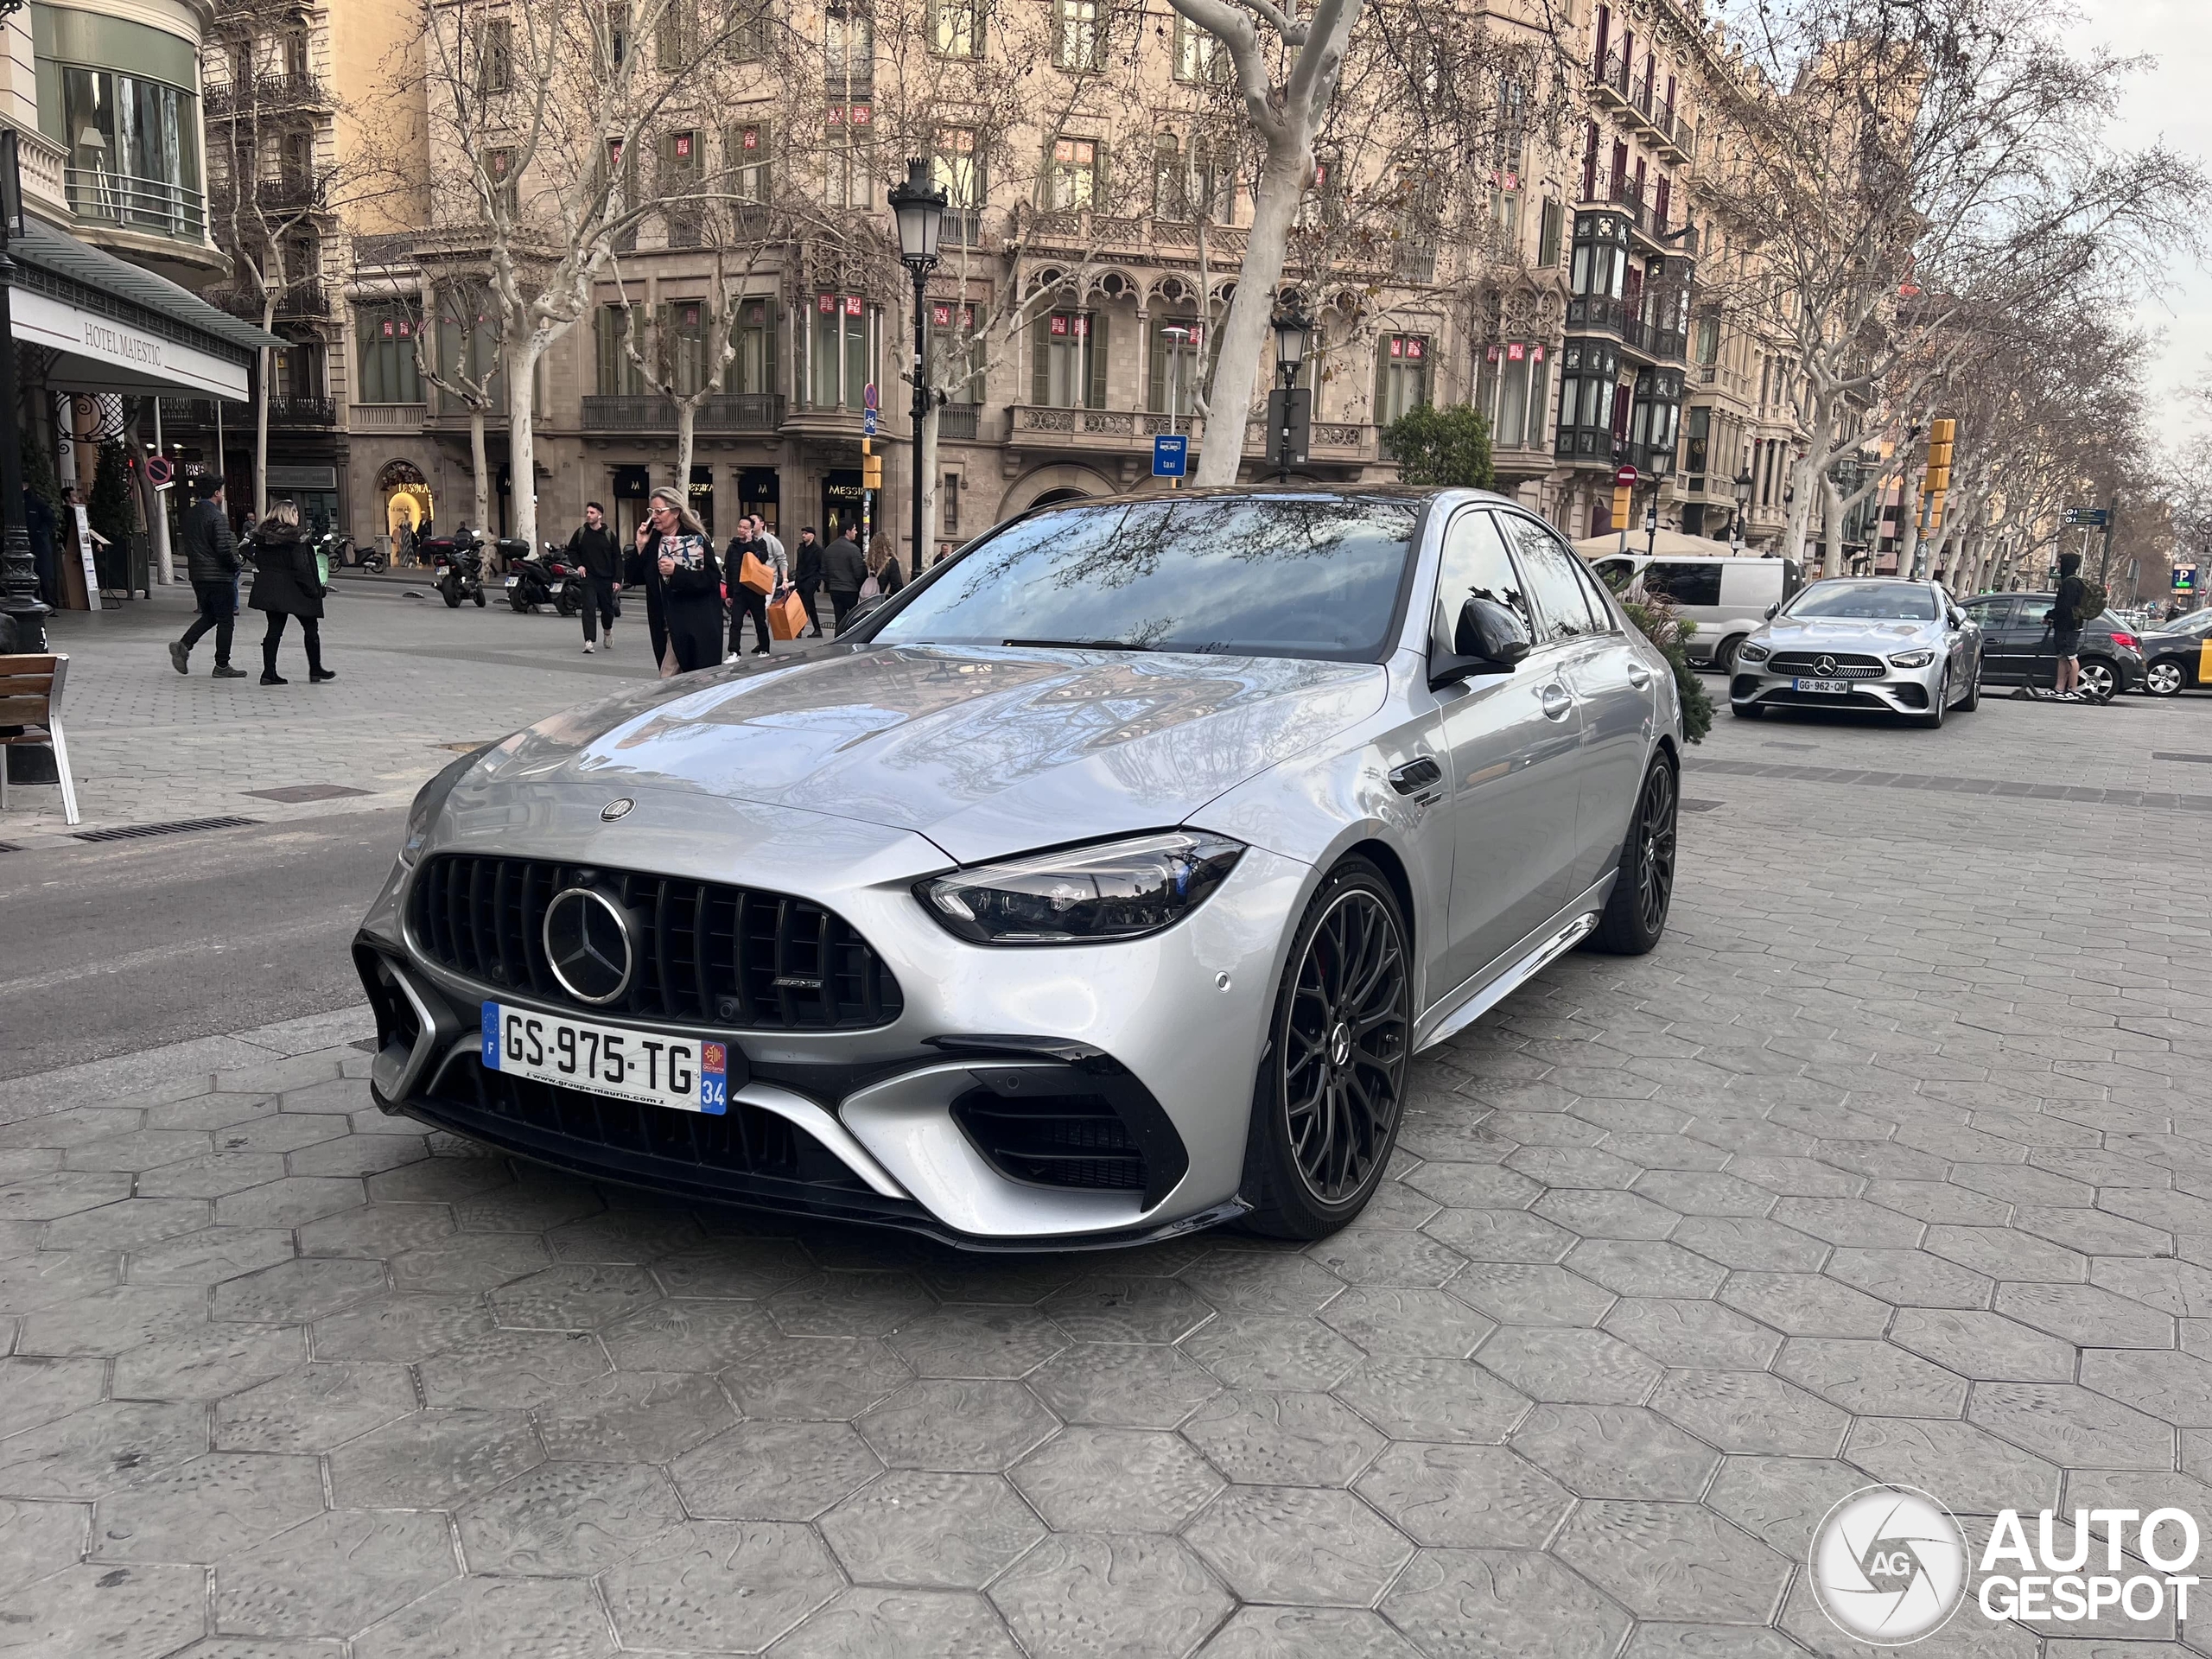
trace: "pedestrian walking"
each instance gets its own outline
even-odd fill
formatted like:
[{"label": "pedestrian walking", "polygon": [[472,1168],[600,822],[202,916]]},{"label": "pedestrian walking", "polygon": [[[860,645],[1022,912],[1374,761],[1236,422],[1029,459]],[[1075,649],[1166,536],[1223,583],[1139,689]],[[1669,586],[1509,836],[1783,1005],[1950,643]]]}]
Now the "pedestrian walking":
[{"label": "pedestrian walking", "polygon": [[570,563],[582,567],[585,573],[585,594],[581,609],[585,654],[594,653],[601,627],[610,649],[623,569],[620,550],[613,531],[606,525],[603,505],[594,501],[586,504],[583,524],[573,533],[566,550]]},{"label": "pedestrian walking", "polygon": [[640,552],[650,572],[648,592],[658,586],[669,646],[677,672],[689,672],[716,664],[721,660],[722,620],[721,573],[706,531],[674,489],[655,490],[649,503],[648,528]]},{"label": "pedestrian walking", "polygon": [[337,677],[322,664],[320,632],[325,590],[319,578],[312,550],[301,531],[301,513],[296,502],[283,499],[256,528],[257,556],[256,580],[250,604],[268,615],[267,627],[262,645],[264,669],[259,683],[267,686],[289,683],[276,672],[277,654],[289,617],[299,619],[312,683],[327,682]]},{"label": "pedestrian walking", "polygon": [[2058,696],[2081,702],[2079,648],[2086,624],[2102,609],[2103,591],[2098,588],[2092,601],[2090,585],[2081,576],[2082,556],[2077,551],[2061,554],[2056,563],[2060,577],[2054,605],[2047,620],[2051,628],[2057,660],[2054,689]]},{"label": "pedestrian walking", "polygon": [[653,514],[650,508],[637,526],[633,547],[625,556],[624,580],[632,591],[643,590],[646,598],[648,636],[657,669],[664,676],[673,672],[673,659],[669,651],[663,592],[656,562],[646,551],[654,539]]},{"label": "pedestrian walking", "polygon": [[840,634],[868,578],[866,562],[848,526],[823,552],[823,585],[830,594],[833,612],[833,627]]},{"label": "pedestrian walking", "polygon": [[[728,652],[725,660],[734,663],[745,620],[749,618],[753,625],[756,641],[753,655],[771,655],[767,609],[770,594],[781,589],[787,574],[772,556],[772,550],[762,537],[763,521],[749,517],[741,518],[726,551],[725,569],[730,601]],[[769,570],[770,588],[764,592],[745,581],[749,558]]]},{"label": "pedestrian walking", "polygon": [[173,665],[180,674],[189,673],[189,653],[199,639],[211,631],[215,634],[213,678],[242,678],[246,674],[232,664],[239,574],[242,567],[223,499],[223,480],[218,477],[200,480],[199,498],[180,518],[179,538],[198,607],[198,617],[180,639],[170,644],[168,651]]},{"label": "pedestrian walking", "polygon": [[867,561],[868,580],[863,585],[861,598],[887,596],[898,591],[904,584],[904,579],[892,540],[887,532],[878,531],[872,542]]},{"label": "pedestrian walking", "polygon": [[815,526],[803,526],[796,554],[793,574],[796,588],[810,626],[810,638],[823,637],[816,596],[823,582],[823,547],[817,539]]}]

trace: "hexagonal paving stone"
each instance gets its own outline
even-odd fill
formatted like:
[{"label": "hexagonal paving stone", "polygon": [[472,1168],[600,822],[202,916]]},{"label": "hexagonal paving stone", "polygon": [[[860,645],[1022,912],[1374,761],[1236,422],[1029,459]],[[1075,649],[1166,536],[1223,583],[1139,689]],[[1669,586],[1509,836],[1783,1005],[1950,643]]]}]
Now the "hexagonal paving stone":
[{"label": "hexagonal paving stone", "polygon": [[548,1454],[557,1459],[597,1459],[667,1462],[730,1426],[735,1418],[728,1399],[710,1377],[691,1373],[664,1374],[617,1371],[590,1380],[537,1407],[533,1414]]},{"label": "hexagonal paving stone", "polygon": [[1227,1614],[1234,1605],[1181,1541],[1151,1535],[1053,1534],[994,1585],[989,1595],[1028,1649],[1083,1659],[1089,1656],[1184,1653]]},{"label": "hexagonal paving stone", "polygon": [[1384,1615],[1427,1652],[1478,1659],[1603,1659],[1617,1651],[1630,1626],[1629,1616],[1546,1554],[1491,1550],[1422,1550],[1381,1603]]},{"label": "hexagonal paving stone", "polygon": [[0,1359],[0,1439],[48,1422],[97,1402],[103,1393],[105,1365],[98,1357],[16,1357]]},{"label": "hexagonal paving stone", "polygon": [[366,1197],[358,1178],[291,1176],[220,1198],[215,1206],[218,1223],[253,1227],[295,1227],[363,1205]]},{"label": "hexagonal paving stone", "polygon": [[1956,1417],[1963,1410],[1967,1385],[1963,1378],[1886,1340],[1800,1338],[1789,1339],[1773,1364],[1777,1373],[1855,1414],[1884,1412],[1921,1417]]},{"label": "hexagonal paving stone", "polygon": [[1222,1389],[1220,1381],[1175,1348],[1156,1344],[1077,1343],[1064,1350],[1028,1379],[1030,1388],[1060,1417],[1068,1422],[1134,1427],[1173,1427]]},{"label": "hexagonal paving stone", "polygon": [[393,1282],[403,1290],[454,1293],[486,1291],[522,1277],[547,1265],[551,1257],[536,1237],[506,1235],[465,1235],[420,1245],[391,1257],[390,1266]]},{"label": "hexagonal paving stone", "polygon": [[[8,1259],[0,1259],[0,1306],[12,1313],[25,1313],[80,1299],[92,1293],[117,1285],[122,1277],[123,1258],[116,1251],[59,1251],[35,1250]],[[29,1224],[34,1240],[38,1230],[36,1224]]]},{"label": "hexagonal paving stone", "polygon": [[1551,1190],[1532,1207],[1535,1212],[1588,1238],[1656,1241],[1666,1238],[1683,1217],[1669,1209],[1630,1191],[1569,1189]]},{"label": "hexagonal paving stone", "polygon": [[1754,1456],[1726,1458],[1706,1493],[1705,1504],[1791,1560],[1808,1558],[1815,1529],[1839,1501],[1869,1484],[1866,1472],[1837,1460]]},{"label": "hexagonal paving stone", "polygon": [[1751,1320],[1713,1302],[1694,1299],[1638,1299],[1622,1300],[1606,1313],[1602,1328],[1668,1366],[1758,1369],[1768,1363],[1783,1340]]},{"label": "hexagonal paving stone", "polygon": [[1470,1362],[1427,1358],[1384,1358],[1368,1361],[1333,1393],[1392,1439],[1460,1442],[1499,1442],[1529,1408],[1529,1399],[1478,1364]]},{"label": "hexagonal paving stone", "polygon": [[1672,1242],[1597,1237],[1585,1240],[1570,1253],[1566,1262],[1574,1272],[1618,1294],[1644,1297],[1709,1297],[1727,1275],[1719,1264]]},{"label": "hexagonal paving stone", "polygon": [[1186,1540],[1219,1573],[1240,1598],[1249,1601],[1370,1606],[1414,1551],[1410,1541],[1349,1491],[1290,1487],[1238,1486],[1225,1492],[1185,1534]]},{"label": "hexagonal paving stone", "polygon": [[316,1358],[328,1360],[368,1359],[410,1363],[430,1357],[473,1338],[488,1335],[493,1328],[492,1317],[480,1295],[442,1294],[416,1292],[392,1292],[379,1295],[315,1323],[312,1334]]},{"label": "hexagonal paving stone", "polygon": [[602,1576],[603,1595],[626,1649],[759,1651],[842,1590],[842,1581],[823,1544],[804,1526],[786,1523],[692,1522],[671,1529]]},{"label": "hexagonal paving stone", "polygon": [[1694,1501],[1720,1462],[1719,1455],[1649,1410],[1637,1407],[1559,1405],[1537,1407],[1512,1437],[1510,1446],[1582,1497]]},{"label": "hexagonal paving stone", "polygon": [[613,1368],[597,1338],[585,1332],[494,1331],[461,1342],[417,1368],[425,1399],[429,1405],[525,1409],[543,1403]]},{"label": "hexagonal paving stone", "polygon": [[1451,1290],[1365,1286],[1351,1288],[1324,1307],[1318,1318],[1368,1354],[1383,1357],[1465,1357],[1495,1327],[1491,1319],[1476,1312]]},{"label": "hexagonal paving stone", "polygon": [[456,1575],[444,1516],[429,1512],[340,1510],[323,1514],[218,1566],[214,1604],[218,1629],[243,1634],[347,1636],[362,1630]]},{"label": "hexagonal paving stone", "polygon": [[2171,1315],[2097,1287],[2056,1284],[2003,1284],[1997,1288],[1996,1311],[2080,1347],[2166,1349],[2174,1345],[2174,1327]]},{"label": "hexagonal paving stone", "polygon": [[772,1659],[863,1659],[895,1650],[957,1656],[960,1659],[1020,1659],[1020,1652],[997,1611],[985,1598],[972,1592],[859,1586],[846,1590],[768,1649]]},{"label": "hexagonal paving stone", "polygon": [[217,1319],[270,1323],[294,1323],[321,1319],[382,1291],[385,1286],[384,1269],[379,1262],[337,1258],[304,1258],[287,1261],[218,1286],[213,1305]]},{"label": "hexagonal paving stone", "polygon": [[1207,1401],[1185,1423],[1181,1433],[1234,1483],[1349,1485],[1384,1444],[1384,1438],[1332,1395],[1229,1391]]},{"label": "hexagonal paving stone", "polygon": [[416,1408],[414,1384],[403,1366],[365,1363],[313,1363],[221,1401],[217,1407],[216,1442],[224,1450],[321,1452],[411,1413]]},{"label": "hexagonal paving stone", "polygon": [[1881,1336],[1892,1312],[1887,1304],[1816,1274],[1732,1272],[1719,1293],[1719,1301],[1788,1334],[1847,1337]]},{"label": "hexagonal paving stone", "polygon": [[1200,1650],[1204,1659],[1305,1659],[1305,1656],[1326,1655],[1331,1659],[1421,1659],[1417,1650],[1376,1612],[1359,1609],[1244,1606]]},{"label": "hexagonal paving stone", "polygon": [[204,1326],[184,1335],[161,1339],[120,1355],[117,1357],[111,1394],[117,1399],[213,1400],[232,1395],[284,1373],[308,1360],[306,1331],[296,1327]]},{"label": "hexagonal paving stone", "polygon": [[0,1592],[12,1591],[79,1561],[87,1549],[88,1510],[83,1503],[0,1500]]},{"label": "hexagonal paving stone", "polygon": [[302,1255],[384,1258],[453,1236],[454,1230],[450,1209],[442,1205],[378,1203],[337,1213],[298,1229]]},{"label": "hexagonal paving stone", "polygon": [[598,1329],[661,1299],[658,1283],[642,1268],[616,1264],[573,1263],[551,1268],[493,1290],[488,1299],[500,1325],[512,1328],[563,1331]]},{"label": "hexagonal paving stone", "polygon": [[1685,1220],[1675,1231],[1671,1242],[1731,1269],[1757,1272],[1789,1273],[1815,1271],[1826,1259],[1830,1248],[1825,1243],[1770,1219],[1693,1217]]},{"label": "hexagonal paving stone", "polygon": [[544,1460],[525,1414],[520,1411],[434,1410],[417,1411],[346,1444],[330,1456],[330,1478],[336,1502],[343,1506],[407,1508],[445,1507],[499,1486]]},{"label": "hexagonal paving stone", "polygon": [[137,1180],[133,1190],[143,1197],[213,1199],[257,1187],[282,1179],[287,1172],[283,1154],[219,1152],[188,1159],[148,1173]]},{"label": "hexagonal paving stone", "polygon": [[1559,1265],[1476,1262],[1452,1281],[1448,1293],[1502,1325],[1595,1325],[1616,1300],[1612,1293]]},{"label": "hexagonal paving stone", "polygon": [[1792,1570],[1792,1563],[1697,1504],[1599,1501],[1579,1504],[1553,1548],[1557,1554],[1641,1618],[1700,1619],[1759,1625],[1774,1616]]},{"label": "hexagonal paving stone", "polygon": [[[462,1231],[477,1234],[509,1232],[541,1233],[603,1214],[608,1208],[598,1192],[579,1178],[518,1164],[513,1181],[454,1199],[453,1208]],[[648,1255],[648,1251],[619,1249],[606,1253],[607,1258]],[[595,1254],[585,1248],[570,1255],[580,1260]]]},{"label": "hexagonal paving stone", "polygon": [[92,1556],[99,1560],[210,1563],[246,1549],[321,1512],[323,1497],[320,1471],[312,1457],[218,1452],[196,1458],[107,1495],[95,1505]]},{"label": "hexagonal paving stone", "polygon": [[1042,1310],[1072,1341],[1124,1344],[1176,1342],[1213,1315],[1212,1306],[1188,1287],[1173,1279],[1128,1274],[1091,1274],[1047,1298]]},{"label": "hexagonal paving stone", "polygon": [[2020,1381],[2066,1381],[2074,1375],[2075,1356],[2071,1344],[2002,1314],[1974,1311],[1901,1309],[1888,1339],[1960,1376],[1974,1379]]},{"label": "hexagonal paving stone", "polygon": [[747,1237],[720,1240],[700,1250],[664,1257],[652,1263],[651,1271],[665,1294],[675,1297],[758,1300],[811,1275],[816,1268],[801,1247],[790,1239]]},{"label": "hexagonal paving stone", "polygon": [[1158,1430],[1083,1427],[1065,1428],[1014,1468],[1011,1479],[1055,1530],[1105,1532],[1175,1531],[1221,1488],[1223,1480],[1180,1436]]},{"label": "hexagonal paving stone", "polygon": [[780,1329],[791,1335],[836,1336],[881,1336],[935,1309],[936,1300],[909,1274],[887,1271],[842,1271],[818,1275],[777,1293],[764,1304]]},{"label": "hexagonal paving stone", "polygon": [[1313,1259],[1343,1283],[1358,1286],[1439,1287],[1465,1266],[1465,1258],[1433,1237],[1413,1230],[1378,1227],[1363,1214],[1361,1223],[1312,1246]]},{"label": "hexagonal paving stone", "polygon": [[356,1134],[311,1145],[286,1154],[288,1172],[297,1177],[360,1177],[393,1169],[429,1157],[427,1137],[420,1134],[367,1132],[366,1127],[356,1120]]},{"label": "hexagonal paving stone", "polygon": [[1344,1288],[1344,1283],[1307,1255],[1283,1250],[1215,1249],[1179,1275],[1178,1280],[1219,1312],[1253,1314],[1298,1315],[1313,1313]]},{"label": "hexagonal paving stone", "polygon": [[8,1641],[24,1654],[101,1655],[104,1659],[159,1659],[201,1634],[206,1624],[205,1570],[197,1567],[86,1564],[59,1572],[11,1593],[8,1604]]},{"label": "hexagonal paving stone", "polygon": [[677,1496],[659,1471],[639,1464],[549,1461],[465,1506],[455,1516],[468,1567],[477,1573],[583,1576],[603,1571],[683,1518]]},{"label": "hexagonal paving stone", "polygon": [[664,1300],[610,1325],[602,1332],[607,1352],[619,1368],[637,1370],[714,1372],[734,1363],[742,1355],[776,1334],[777,1328],[761,1303]]},{"label": "hexagonal paving stone", "polygon": [[846,1421],[890,1396],[912,1379],[912,1373],[880,1339],[870,1338],[804,1338],[787,1336],[772,1325],[740,1351],[720,1376],[746,1416],[764,1419]]},{"label": "hexagonal paving stone", "polygon": [[1479,1262],[1545,1263],[1562,1261],[1577,1242],[1577,1235],[1536,1215],[1518,1210],[1448,1208],[1426,1223],[1422,1230],[1471,1260]]},{"label": "hexagonal paving stone", "polygon": [[887,1465],[954,1472],[996,1472],[1004,1471],[1058,1427],[1056,1420],[1025,1387],[1015,1382],[936,1380],[915,1382],[858,1418],[855,1425]]},{"label": "hexagonal paving stone", "polygon": [[16,1346],[20,1353],[51,1356],[121,1354],[174,1335],[207,1329],[206,1294],[194,1287],[120,1285],[89,1293],[67,1304],[41,1310],[25,1319]]},{"label": "hexagonal paving stone", "polygon": [[77,1172],[54,1171],[0,1185],[0,1221],[45,1221],[128,1200],[134,1185],[128,1172]]},{"label": "hexagonal paving stone", "polygon": [[[455,1203],[493,1189],[512,1187],[514,1175],[503,1158],[473,1156],[439,1156],[365,1178],[370,1198],[382,1202]],[[686,1238],[696,1240],[696,1233],[682,1228],[680,1219],[677,1226]]]},{"label": "hexagonal paving stone", "polygon": [[849,1425],[827,1422],[747,1423],[725,1432],[677,1459],[671,1471],[690,1514],[705,1519],[809,1521],[882,1471],[883,1465]]},{"label": "hexagonal paving stone", "polygon": [[2059,1471],[2050,1465],[1969,1423],[1862,1416],[1855,1421],[1845,1446],[1844,1459],[1880,1480],[1938,1492],[1955,1513],[1992,1515],[2007,1507],[2030,1511],[2056,1505]]},{"label": "hexagonal paving stone", "polygon": [[1046,1529],[1001,1477],[897,1470],[848,1498],[822,1519],[819,1529],[849,1574],[860,1583],[939,1588],[980,1588],[1046,1535]]},{"label": "hexagonal paving stone", "polygon": [[1315,1317],[1233,1313],[1217,1318],[1182,1341],[1181,1349],[1232,1388],[1325,1390],[1341,1380],[1363,1358],[1361,1351]]},{"label": "hexagonal paving stone", "polygon": [[1389,1446],[1355,1484],[1357,1491],[1419,1545],[1473,1548],[1541,1548],[1574,1500],[1569,1492],[1527,1461],[1503,1446],[1403,1444]]},{"label": "hexagonal paving stone", "polygon": [[1638,1351],[1605,1333],[1592,1330],[1503,1326],[1477,1351],[1478,1363],[1534,1400],[1590,1403],[1634,1403],[1645,1396],[1662,1376],[1662,1367]]},{"label": "hexagonal paving stone", "polygon": [[2082,1385],[2177,1427],[2212,1428],[2212,1364],[2193,1353],[2117,1350],[2089,1350],[2081,1356],[2080,1377]]},{"label": "hexagonal paving stone", "polygon": [[1884,1249],[1843,1248],[1833,1253],[1824,1269],[1827,1274],[1870,1294],[1897,1305],[1929,1307],[1978,1308],[1986,1306],[1994,1289],[1993,1281],[1918,1249]]},{"label": "hexagonal paving stone", "polygon": [[[454,1580],[364,1631],[352,1644],[356,1659],[591,1659],[614,1652],[613,1639],[589,1584],[583,1580],[469,1579]],[[208,1655],[207,1659],[264,1659],[264,1656],[243,1653]],[[268,1653],[264,1659],[294,1659],[289,1649],[285,1654]]]},{"label": "hexagonal paving stone", "polygon": [[168,1238],[130,1252],[127,1275],[134,1284],[173,1284],[207,1287],[290,1259],[296,1253],[291,1235],[283,1230],[211,1227]]},{"label": "hexagonal paving stone", "polygon": [[1839,1451],[1851,1420],[1847,1414],[1776,1377],[1764,1373],[1706,1370],[1670,1370],[1650,1398],[1652,1408],[1722,1451],[1735,1453],[1830,1457]]},{"label": "hexagonal paving stone", "polygon": [[925,1377],[1011,1378],[1025,1376],[1067,1344],[1069,1338],[1052,1320],[1031,1310],[1005,1304],[946,1304],[900,1326],[886,1339],[918,1375]]},{"label": "hexagonal paving stone", "polygon": [[0,1497],[92,1499],[181,1463],[207,1451],[206,1408],[196,1404],[113,1402],[87,1407],[0,1440]]},{"label": "hexagonal paving stone", "polygon": [[1998,1382],[1978,1385],[1967,1409],[1967,1419],[2061,1465],[2165,1471],[2174,1466],[2174,1435],[2170,1425],[2085,1387],[2048,1383]]}]

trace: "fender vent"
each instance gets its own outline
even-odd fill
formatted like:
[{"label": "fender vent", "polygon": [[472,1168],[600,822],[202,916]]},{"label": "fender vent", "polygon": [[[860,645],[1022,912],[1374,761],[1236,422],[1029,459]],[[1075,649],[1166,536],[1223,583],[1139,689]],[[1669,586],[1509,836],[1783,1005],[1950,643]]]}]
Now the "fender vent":
[{"label": "fender vent", "polygon": [[985,1159],[1008,1179],[1051,1187],[1141,1191],[1148,1185],[1146,1160],[1120,1115],[1098,1094],[1043,1094],[1008,1096],[979,1087],[960,1096],[951,1106],[952,1117]]}]

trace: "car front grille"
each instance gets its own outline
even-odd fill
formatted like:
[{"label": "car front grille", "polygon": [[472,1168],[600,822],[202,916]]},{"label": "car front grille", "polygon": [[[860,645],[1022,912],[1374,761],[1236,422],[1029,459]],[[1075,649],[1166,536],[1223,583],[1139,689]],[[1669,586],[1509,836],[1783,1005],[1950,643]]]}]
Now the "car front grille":
[{"label": "car front grille", "polygon": [[[1885,664],[1877,657],[1857,654],[1789,652],[1774,654],[1766,666],[1766,672],[1799,677],[1848,679],[1881,677],[1887,671]],[[1833,671],[1815,666],[1825,658],[1834,665]]]},{"label": "car front grille", "polygon": [[[447,854],[431,858],[416,875],[409,904],[415,944],[431,961],[487,986],[604,1015],[659,1018],[738,1029],[857,1029],[884,1025],[898,1018],[904,1003],[896,977],[858,932],[836,913],[804,899],[734,886],[519,857]],[[594,1007],[569,995],[553,974],[543,941],[543,918],[553,897],[569,887],[594,887],[624,906],[632,919],[638,958],[629,987],[613,1003]]]},{"label": "car front grille", "polygon": [[1027,1183],[1055,1187],[1141,1191],[1147,1185],[1147,1160],[1119,1114],[1101,1095],[1084,1093],[1007,1098],[982,1088],[963,1095],[951,1107],[951,1116],[985,1159],[1007,1177]]}]

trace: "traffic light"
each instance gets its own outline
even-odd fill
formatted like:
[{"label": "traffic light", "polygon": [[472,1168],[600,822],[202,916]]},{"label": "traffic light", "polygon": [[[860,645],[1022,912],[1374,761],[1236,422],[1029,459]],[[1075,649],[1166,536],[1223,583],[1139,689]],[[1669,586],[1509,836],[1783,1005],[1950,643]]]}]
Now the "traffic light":
[{"label": "traffic light", "polygon": [[1931,423],[1923,490],[1928,500],[1928,524],[1930,530],[1940,527],[1944,500],[1949,480],[1955,431],[1955,420],[1942,417]]},{"label": "traffic light", "polygon": [[883,489],[882,456],[871,454],[863,457],[862,487],[872,490]]}]

